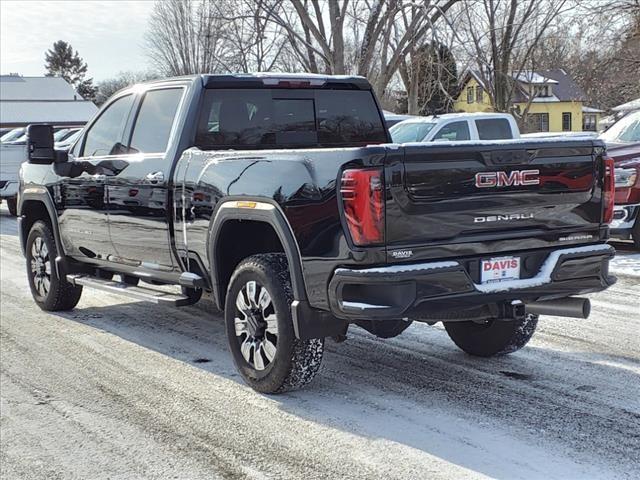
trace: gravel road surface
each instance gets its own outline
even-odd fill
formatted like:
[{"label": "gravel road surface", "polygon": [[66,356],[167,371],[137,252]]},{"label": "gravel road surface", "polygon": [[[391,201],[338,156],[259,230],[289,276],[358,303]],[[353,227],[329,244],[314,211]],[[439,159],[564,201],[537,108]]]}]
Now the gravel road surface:
[{"label": "gravel road surface", "polygon": [[529,346],[510,357],[484,360],[472,358],[458,351],[440,326],[413,325],[398,339],[380,340],[355,327],[342,345],[329,342],[322,372],[307,390],[279,396],[259,395],[244,385],[234,370],[226,345],[222,318],[206,300],[191,308],[168,309],[86,289],[76,311],[56,314],[41,312],[31,300],[15,224],[4,206],[0,211],[1,320],[0,325],[0,474],[3,479],[254,478],[356,478],[411,479],[492,478],[525,479],[640,478],[640,277],[622,275],[614,289],[592,296],[593,316],[586,321],[545,317]]}]

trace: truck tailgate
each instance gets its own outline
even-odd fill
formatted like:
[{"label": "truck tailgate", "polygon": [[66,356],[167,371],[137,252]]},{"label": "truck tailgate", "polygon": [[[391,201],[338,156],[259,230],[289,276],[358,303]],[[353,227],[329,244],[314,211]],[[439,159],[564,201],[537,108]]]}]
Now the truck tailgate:
[{"label": "truck tailgate", "polygon": [[421,250],[440,245],[457,245],[456,252],[487,253],[483,248],[463,249],[458,245],[472,243],[497,250],[508,250],[509,246],[503,241],[512,238],[544,239],[556,243],[563,235],[599,229],[602,214],[601,167],[602,143],[587,139],[560,141],[509,141],[486,143],[408,144],[387,156],[385,176],[388,188],[386,207],[386,239],[390,260],[403,258],[397,251],[411,251],[412,258]]}]

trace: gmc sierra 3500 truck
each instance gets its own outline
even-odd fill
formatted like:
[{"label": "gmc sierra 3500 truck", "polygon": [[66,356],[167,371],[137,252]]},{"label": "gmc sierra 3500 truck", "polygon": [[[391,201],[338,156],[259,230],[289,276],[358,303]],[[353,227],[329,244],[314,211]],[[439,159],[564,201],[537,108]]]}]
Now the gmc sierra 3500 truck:
[{"label": "gmc sierra 3500 truck", "polygon": [[[343,340],[349,324],[356,324],[382,338],[397,336],[415,320],[432,324],[441,321],[455,344],[469,354],[484,357],[509,353],[523,347],[533,335],[540,314],[587,318],[590,302],[573,296],[602,290],[616,282],[607,269],[615,250],[606,243],[613,206],[613,164],[600,140],[516,140],[392,145],[370,83],[361,77],[271,74],[248,75],[204,75],[158,81],[120,91],[106,103],[68,153],[54,151],[50,126],[36,125],[29,127],[29,162],[22,165],[18,206],[21,238],[31,290],[36,303],[46,311],[71,309],[78,303],[84,286],[102,289],[137,299],[175,306],[193,304],[206,290],[223,311],[230,349],[239,372],[248,384],[260,392],[279,392],[298,388],[311,381],[320,366],[326,336]],[[153,285],[176,285],[173,292]]]}]

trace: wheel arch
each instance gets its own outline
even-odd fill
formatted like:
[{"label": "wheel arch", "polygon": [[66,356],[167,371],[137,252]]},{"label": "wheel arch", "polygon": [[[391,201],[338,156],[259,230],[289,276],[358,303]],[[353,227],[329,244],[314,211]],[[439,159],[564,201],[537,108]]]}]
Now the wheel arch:
[{"label": "wheel arch", "polygon": [[[284,252],[288,262],[294,299],[306,303],[307,299],[300,252],[292,230],[282,210],[272,199],[251,199],[243,198],[226,200],[218,206],[210,224],[207,249],[211,276],[211,283],[215,303],[219,308],[223,308],[229,279],[232,272],[241,260],[253,254],[277,252]],[[233,234],[238,232],[238,229],[246,229],[256,234],[255,238],[259,238],[260,242],[252,242],[247,249],[233,241],[237,255],[229,257],[225,252],[226,261],[222,259],[222,250],[228,242],[235,240]],[[279,247],[274,243],[277,238]]]},{"label": "wheel arch", "polygon": [[56,245],[59,255],[64,255],[64,251],[58,226],[56,209],[49,193],[44,187],[31,187],[26,189],[19,195],[18,210],[18,229],[21,248],[24,256],[27,237],[31,228],[36,221],[41,220],[47,221],[51,227]]}]

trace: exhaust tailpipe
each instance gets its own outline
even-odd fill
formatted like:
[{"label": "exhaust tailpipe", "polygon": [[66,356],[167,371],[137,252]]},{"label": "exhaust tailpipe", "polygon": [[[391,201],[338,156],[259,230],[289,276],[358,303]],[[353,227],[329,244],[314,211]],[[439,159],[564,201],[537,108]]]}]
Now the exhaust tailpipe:
[{"label": "exhaust tailpipe", "polygon": [[531,314],[559,316],[586,319],[588,318],[591,309],[590,300],[581,298],[568,297],[560,299],[544,301],[530,302],[525,304],[526,312]]}]

